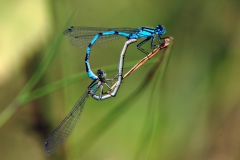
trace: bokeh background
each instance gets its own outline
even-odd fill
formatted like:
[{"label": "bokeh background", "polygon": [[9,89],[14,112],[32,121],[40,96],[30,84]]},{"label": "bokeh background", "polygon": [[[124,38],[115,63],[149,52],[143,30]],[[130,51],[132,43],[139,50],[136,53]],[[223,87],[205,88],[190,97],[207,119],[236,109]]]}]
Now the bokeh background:
[{"label": "bokeh background", "polygon": [[[130,160],[137,159],[160,160],[240,160],[240,50],[240,2],[236,0],[203,1],[131,0],[112,1],[108,0],[99,1],[93,0],[72,1],[8,0],[0,0],[0,7],[0,160],[24,160],[28,159],[43,160],[53,159],[60,160],[73,160],[77,159],[92,160]],[[64,144],[52,156],[46,156],[43,149],[44,142],[51,133],[69,112],[77,100],[85,91],[87,86],[92,81],[86,76],[84,61],[86,49],[72,47],[62,34],[64,30],[71,25],[105,27],[127,27],[136,28],[140,26],[150,26],[154,27],[158,24],[163,24],[168,32],[164,35],[174,37],[174,42],[168,62],[167,68],[161,67],[155,69],[155,76],[149,79],[149,83],[142,83],[157,62],[160,55],[156,56],[124,81],[116,97],[100,102],[89,98],[85,105],[84,111],[76,128]],[[102,47],[93,47],[90,60],[93,71],[99,68],[108,70],[107,74],[111,77],[116,74],[120,51],[126,39],[123,39]],[[127,65],[125,71],[144,56],[133,43],[128,49],[125,60]],[[145,49],[150,49],[147,43]]]}]

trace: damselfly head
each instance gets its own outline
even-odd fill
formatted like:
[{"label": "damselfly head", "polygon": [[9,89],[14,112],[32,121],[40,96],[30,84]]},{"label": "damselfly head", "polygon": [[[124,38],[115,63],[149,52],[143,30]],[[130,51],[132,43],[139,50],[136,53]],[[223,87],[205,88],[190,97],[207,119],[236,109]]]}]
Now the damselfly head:
[{"label": "damselfly head", "polygon": [[160,35],[162,35],[166,33],[166,31],[164,27],[164,26],[159,24],[159,25],[156,26],[155,32]]},{"label": "damselfly head", "polygon": [[101,69],[97,70],[97,72],[98,78],[102,79],[106,78],[106,73],[102,70]]}]

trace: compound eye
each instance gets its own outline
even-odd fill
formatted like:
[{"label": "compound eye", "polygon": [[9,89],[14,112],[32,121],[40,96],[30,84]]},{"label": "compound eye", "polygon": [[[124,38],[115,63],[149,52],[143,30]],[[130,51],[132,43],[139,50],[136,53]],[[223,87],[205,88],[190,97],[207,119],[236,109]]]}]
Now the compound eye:
[{"label": "compound eye", "polygon": [[166,32],[166,31],[163,25],[157,25],[156,30],[157,34],[162,35]]},{"label": "compound eye", "polygon": [[99,78],[105,78],[106,77],[106,73],[100,69],[98,71],[97,69],[97,74]]},{"label": "compound eye", "polygon": [[161,25],[157,25],[157,29],[163,30],[165,28]]}]

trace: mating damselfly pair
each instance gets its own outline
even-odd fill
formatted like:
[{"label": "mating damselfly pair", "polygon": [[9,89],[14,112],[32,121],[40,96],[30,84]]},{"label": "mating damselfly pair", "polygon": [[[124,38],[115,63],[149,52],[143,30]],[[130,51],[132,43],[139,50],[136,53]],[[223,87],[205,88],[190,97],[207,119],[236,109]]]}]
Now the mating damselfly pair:
[{"label": "mating damselfly pair", "polygon": [[[140,27],[136,29],[126,28],[107,28],[85,27],[71,27],[63,32],[68,40],[69,40],[71,45],[76,46],[81,48],[87,46],[86,56],[85,61],[87,74],[93,81],[87,88],[86,92],[79,99],[71,111],[61,123],[53,132],[46,141],[44,146],[45,152],[48,155],[52,154],[66,139],[71,133],[75,127],[80,117],[85,102],[88,97],[91,96],[95,99],[102,100],[113,97],[116,95],[122,81],[122,79],[129,75],[134,71],[147,60],[149,59],[149,56],[155,55],[159,50],[155,52],[149,53],[140,47],[145,43],[151,39],[151,49],[155,49],[159,44],[161,50],[167,46],[170,39],[163,38],[165,42],[161,43],[161,37],[166,31],[162,25],[157,25],[157,28],[145,27]],[[117,76],[111,79],[106,79],[106,73],[99,69],[96,76],[93,72],[92,73],[89,61],[91,48],[95,45],[100,45],[105,44],[117,39],[122,36],[128,39],[125,43],[121,52]],[[146,38],[137,45],[137,50],[138,49],[147,55],[126,74],[123,77],[123,71],[124,57],[127,48],[129,44],[136,42],[140,38]],[[112,86],[109,85],[108,81],[112,81],[117,78],[117,82]],[[108,88],[108,92],[103,93],[103,84]],[[158,45],[153,44],[157,36],[158,40]],[[100,89],[100,94],[98,95],[95,93]]]}]

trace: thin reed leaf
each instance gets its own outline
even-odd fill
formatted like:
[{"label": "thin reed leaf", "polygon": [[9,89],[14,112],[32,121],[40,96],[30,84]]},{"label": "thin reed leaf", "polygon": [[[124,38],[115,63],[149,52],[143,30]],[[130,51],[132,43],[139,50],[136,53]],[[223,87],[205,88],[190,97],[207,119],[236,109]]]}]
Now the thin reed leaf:
[{"label": "thin reed leaf", "polygon": [[149,105],[147,108],[147,116],[142,131],[142,135],[140,138],[140,143],[135,156],[135,159],[146,159],[148,158],[151,151],[151,147],[153,146],[154,140],[157,135],[156,130],[159,126],[159,115],[157,114],[159,109],[159,97],[160,99],[159,93],[161,89],[161,85],[163,80],[164,74],[166,71],[167,65],[169,61],[170,57],[171,49],[173,43],[173,39],[167,49],[165,49],[163,53],[152,69],[152,70],[149,71],[149,75],[152,75],[152,78],[149,78],[149,82],[151,85],[151,93],[149,96]]}]

